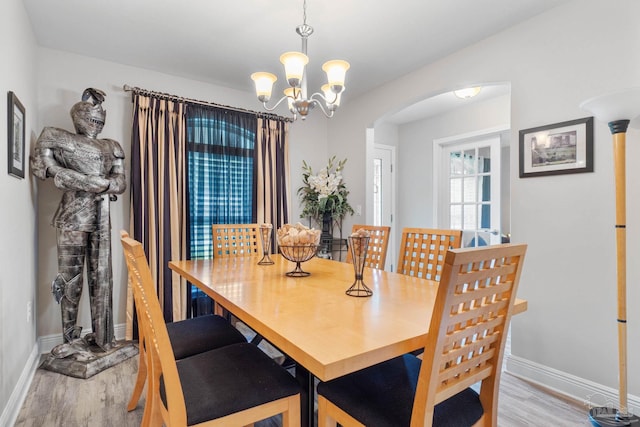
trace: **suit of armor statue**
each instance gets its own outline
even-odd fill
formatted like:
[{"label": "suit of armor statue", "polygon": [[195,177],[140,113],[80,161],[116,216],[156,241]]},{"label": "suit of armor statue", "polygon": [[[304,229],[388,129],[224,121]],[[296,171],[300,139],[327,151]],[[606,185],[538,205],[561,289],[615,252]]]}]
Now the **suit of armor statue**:
[{"label": "suit of armor statue", "polygon": [[[105,94],[97,89],[88,89],[83,92],[82,101],[75,104],[70,111],[76,133],[53,127],[45,127],[37,141],[32,166],[33,173],[40,179],[53,178],[55,186],[64,191],[60,204],[53,218],[53,225],[57,229],[58,273],[52,284],[52,292],[61,309],[64,343],[51,351],[55,357],[64,357],[83,350],[94,344],[106,352],[115,345],[112,305],[112,282],[109,202],[125,191],[124,152],[116,141],[97,138],[105,123],[106,111],[101,107]],[[93,332],[80,340],[81,327],[77,325],[77,314],[83,286],[83,271],[86,263],[86,270]]]}]

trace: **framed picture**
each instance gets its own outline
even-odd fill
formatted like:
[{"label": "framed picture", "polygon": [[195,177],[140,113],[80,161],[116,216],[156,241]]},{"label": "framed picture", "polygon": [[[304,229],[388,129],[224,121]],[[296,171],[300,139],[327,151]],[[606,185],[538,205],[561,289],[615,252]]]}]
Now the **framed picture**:
[{"label": "framed picture", "polygon": [[8,92],[8,173],[19,178],[24,178],[25,164],[25,109],[17,97],[13,92]]},{"label": "framed picture", "polygon": [[522,130],[519,133],[519,178],[575,173],[593,172],[594,168],[593,149],[593,116],[540,127]]}]

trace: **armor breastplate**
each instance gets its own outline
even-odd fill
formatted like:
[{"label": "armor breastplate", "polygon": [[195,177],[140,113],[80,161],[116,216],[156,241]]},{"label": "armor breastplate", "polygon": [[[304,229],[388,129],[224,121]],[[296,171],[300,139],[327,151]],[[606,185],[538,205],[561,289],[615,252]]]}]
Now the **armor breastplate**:
[{"label": "armor breastplate", "polygon": [[[119,146],[115,146],[113,141],[106,139],[95,139],[75,135],[52,149],[54,158],[57,163],[65,168],[87,175],[107,177],[110,173],[114,163],[119,153]],[[87,191],[65,191],[60,204],[53,218],[53,226],[61,230],[92,232],[99,228],[101,221],[108,220],[109,205],[108,198]]]},{"label": "armor breastplate", "polygon": [[58,163],[66,168],[74,170],[87,175],[100,176],[107,176],[111,170],[115,159],[112,145],[107,140],[99,140],[84,137],[82,142],[73,141],[71,150],[63,148],[54,150],[54,157]]}]

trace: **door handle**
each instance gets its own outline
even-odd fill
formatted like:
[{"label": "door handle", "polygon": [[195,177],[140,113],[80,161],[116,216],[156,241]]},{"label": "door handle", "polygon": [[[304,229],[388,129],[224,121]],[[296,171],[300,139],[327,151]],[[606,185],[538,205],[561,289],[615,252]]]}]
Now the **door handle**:
[{"label": "door handle", "polygon": [[499,230],[495,229],[478,229],[477,232],[482,232],[489,233],[493,235],[497,235],[501,232]]}]

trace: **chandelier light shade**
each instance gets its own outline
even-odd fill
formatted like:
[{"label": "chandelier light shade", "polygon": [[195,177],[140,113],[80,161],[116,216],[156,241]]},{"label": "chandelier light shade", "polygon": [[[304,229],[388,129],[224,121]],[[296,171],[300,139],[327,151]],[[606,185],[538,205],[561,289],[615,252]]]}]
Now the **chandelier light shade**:
[{"label": "chandelier light shade", "polygon": [[343,60],[331,60],[322,65],[322,70],[326,72],[328,83],[332,91],[337,94],[341,92],[345,82],[346,72],[350,67],[349,63]]},{"label": "chandelier light shade", "polygon": [[262,102],[268,102],[271,97],[273,86],[277,78],[274,74],[265,72],[257,72],[250,75],[255,84],[256,92],[258,99]]},{"label": "chandelier light shade", "polygon": [[281,55],[280,61],[284,66],[286,78],[290,86],[294,88],[299,88],[303,79],[305,68],[309,61],[307,55],[299,52],[288,52]]},{"label": "chandelier light shade", "polygon": [[[289,87],[283,91],[288,103],[288,108],[294,115],[296,110],[294,104],[295,99],[296,101],[296,95],[295,90],[293,87]],[[299,99],[300,97],[301,99],[301,94],[299,90],[297,94]]]},{"label": "chandelier light shade", "polygon": [[618,306],[616,320],[618,331],[618,352],[619,408],[605,407],[594,407],[590,409],[589,416],[591,423],[597,427],[611,427],[640,425],[640,418],[629,411],[627,391],[627,319],[626,270],[626,172],[625,149],[627,129],[630,123],[640,116],[640,88],[633,88],[592,98],[582,103],[581,108],[592,113],[598,119],[607,122],[612,135],[614,155],[614,170],[616,203],[615,226],[616,240],[617,298]]},{"label": "chandelier light shade", "polygon": [[331,60],[324,63],[321,69],[327,74],[327,84],[323,85],[320,92],[316,92],[307,97],[306,68],[309,61],[307,54],[307,39],[313,32],[313,28],[306,24],[306,0],[303,1],[303,24],[296,27],[296,31],[302,40],[302,52],[286,52],[280,56],[280,62],[284,65],[286,79],[289,86],[284,92],[284,96],[271,107],[267,106],[272,94],[274,84],[277,80],[276,75],[265,72],[257,72],[250,75],[255,85],[256,95],[266,110],[272,111],[286,99],[288,107],[293,116],[294,120],[299,116],[304,120],[312,109],[318,106],[327,117],[331,117],[340,104],[341,96],[345,88],[345,82],[346,72],[351,65],[345,60]]}]

